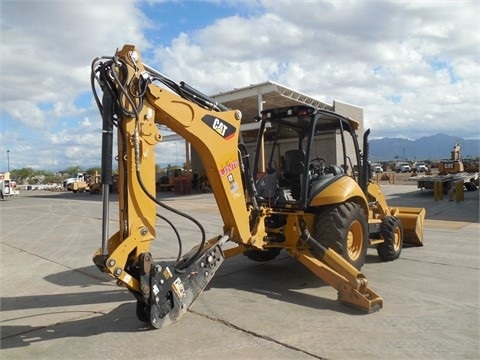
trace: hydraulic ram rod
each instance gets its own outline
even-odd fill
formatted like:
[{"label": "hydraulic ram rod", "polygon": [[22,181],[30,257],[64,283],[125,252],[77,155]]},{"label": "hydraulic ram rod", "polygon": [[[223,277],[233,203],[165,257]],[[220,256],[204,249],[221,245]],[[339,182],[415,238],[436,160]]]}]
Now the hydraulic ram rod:
[{"label": "hydraulic ram rod", "polygon": [[112,120],[113,116],[113,105],[110,91],[104,91],[102,100],[103,106],[102,119],[103,117],[102,134],[102,155],[101,164],[102,202],[103,209],[102,224],[102,236],[101,255],[107,255],[107,248],[109,228],[109,198],[110,186],[112,183],[112,167],[113,145],[113,124]]}]

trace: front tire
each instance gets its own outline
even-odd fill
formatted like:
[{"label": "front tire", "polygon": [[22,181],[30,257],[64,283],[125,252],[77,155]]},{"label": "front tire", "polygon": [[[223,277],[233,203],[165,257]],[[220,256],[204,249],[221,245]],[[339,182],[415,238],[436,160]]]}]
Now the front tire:
[{"label": "front tire", "polygon": [[342,256],[345,260],[359,270],[364,265],[368,244],[368,225],[365,213],[360,205],[354,202],[346,202],[329,207],[320,213],[317,217],[315,225],[315,238],[324,246],[332,249]]},{"label": "front tire", "polygon": [[384,240],[384,242],[377,245],[377,253],[381,260],[386,262],[395,260],[399,258],[403,245],[403,227],[401,221],[397,217],[393,216],[387,216],[382,219],[381,230],[381,234]]}]

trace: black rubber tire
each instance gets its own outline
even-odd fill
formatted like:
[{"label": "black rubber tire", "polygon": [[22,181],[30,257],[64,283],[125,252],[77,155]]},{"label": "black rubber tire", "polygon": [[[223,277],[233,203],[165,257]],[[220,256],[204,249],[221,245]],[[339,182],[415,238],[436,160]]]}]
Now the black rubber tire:
[{"label": "black rubber tire", "polygon": [[271,248],[264,251],[256,250],[248,250],[243,253],[248,259],[258,262],[264,262],[274,260],[280,253],[282,249],[280,248]]},{"label": "black rubber tire", "polygon": [[393,216],[387,216],[382,219],[381,230],[381,234],[384,240],[384,242],[377,245],[377,251],[378,255],[382,261],[386,262],[395,260],[399,258],[402,250],[403,244],[403,227],[401,221],[397,217]]},{"label": "black rubber tire", "polygon": [[468,182],[465,182],[464,184],[466,191],[476,191],[477,189],[477,188],[476,184],[472,181]]},{"label": "black rubber tire", "polygon": [[315,221],[315,237],[323,246],[333,249],[352,265],[359,270],[364,265],[368,244],[368,224],[366,215],[361,206],[354,202],[349,201],[332,206],[325,209],[318,215]]}]

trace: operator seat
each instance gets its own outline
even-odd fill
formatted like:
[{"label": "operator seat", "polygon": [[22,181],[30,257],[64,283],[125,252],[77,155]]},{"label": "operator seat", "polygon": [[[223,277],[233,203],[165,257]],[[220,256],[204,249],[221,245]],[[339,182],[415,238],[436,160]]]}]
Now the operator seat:
[{"label": "operator seat", "polygon": [[305,165],[305,155],[303,151],[298,149],[287,150],[282,158],[282,172],[283,178],[286,184],[290,189],[291,196],[298,200],[301,195],[301,189],[300,178],[304,171]]},{"label": "operator seat", "polygon": [[292,149],[294,150],[289,150],[285,152],[283,159],[283,176],[286,180],[291,181],[298,181],[303,173],[305,164],[305,155],[303,151],[296,149]]}]

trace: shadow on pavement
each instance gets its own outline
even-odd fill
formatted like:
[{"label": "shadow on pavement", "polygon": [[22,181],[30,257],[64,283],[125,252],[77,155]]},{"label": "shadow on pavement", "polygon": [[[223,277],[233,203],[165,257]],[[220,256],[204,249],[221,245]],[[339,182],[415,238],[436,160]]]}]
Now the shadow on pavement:
[{"label": "shadow on pavement", "polygon": [[95,285],[112,284],[113,279],[108,275],[102,272],[94,265],[86,266],[85,267],[68,270],[61,272],[45,276],[44,279],[54,284],[62,286],[79,286],[86,287],[91,285]]},{"label": "shadow on pavement", "polygon": [[[207,287],[206,292],[211,288],[217,288],[233,289],[265,296],[270,299],[319,310],[328,310],[353,315],[364,315],[364,312],[354,308],[340,304],[336,299],[336,291],[296,260],[285,254],[274,260],[263,263],[251,261],[239,255],[237,259],[227,259]],[[335,299],[322,297],[329,294],[324,291],[316,291],[322,288],[330,288]],[[241,269],[237,268],[241,262]],[[227,263],[232,260],[232,265]]]},{"label": "shadow on pavement", "polygon": [[[48,341],[62,338],[79,337],[88,337],[111,332],[135,332],[144,331],[149,329],[135,318],[135,303],[125,303],[107,313],[80,311],[65,312],[65,314],[71,314],[74,319],[45,326],[17,325],[6,325],[2,324],[0,328],[2,335],[1,341],[2,349],[16,348],[28,346],[34,343]],[[87,296],[93,297],[91,294],[84,294],[80,296],[83,300]],[[95,298],[100,298],[102,294],[95,293]],[[51,317],[51,313],[43,315]]]},{"label": "shadow on pavement", "polygon": [[1,311],[12,311],[57,307],[107,303],[129,301],[135,298],[126,290],[118,288],[118,290],[82,292],[63,294],[41,295],[20,296],[10,297],[1,297]]}]

